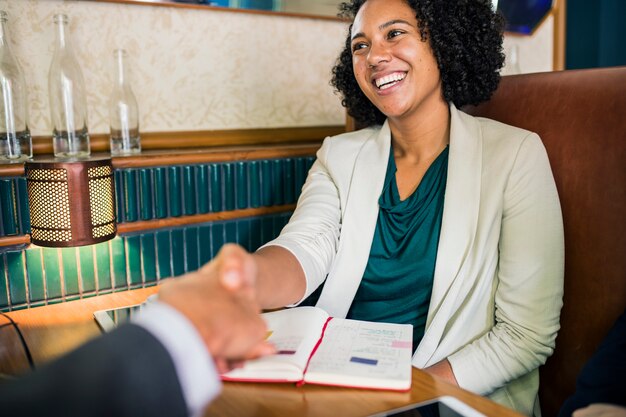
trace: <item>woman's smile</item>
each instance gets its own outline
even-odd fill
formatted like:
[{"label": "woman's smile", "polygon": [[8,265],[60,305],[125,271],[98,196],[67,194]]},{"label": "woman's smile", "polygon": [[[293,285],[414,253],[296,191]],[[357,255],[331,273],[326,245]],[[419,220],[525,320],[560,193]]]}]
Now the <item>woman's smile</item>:
[{"label": "woman's smile", "polygon": [[392,87],[397,85],[403,81],[406,76],[407,72],[399,71],[395,71],[390,74],[384,75],[385,74],[380,74],[373,77],[374,78],[373,82],[376,87],[381,91],[386,90]]}]

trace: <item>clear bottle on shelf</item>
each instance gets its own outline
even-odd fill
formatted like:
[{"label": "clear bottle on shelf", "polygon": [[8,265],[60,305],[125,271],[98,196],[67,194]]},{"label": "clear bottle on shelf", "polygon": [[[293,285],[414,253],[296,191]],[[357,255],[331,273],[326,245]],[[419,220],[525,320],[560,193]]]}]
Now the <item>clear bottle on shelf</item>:
[{"label": "clear bottle on shelf", "polygon": [[88,130],[86,96],[85,84],[79,63],[74,54],[70,42],[67,16],[63,14],[58,14],[53,17],[56,28],[56,35],[55,50],[49,73],[49,92],[53,133],[53,140],[54,156],[62,158],[73,158],[88,157],[90,153],[90,143]]},{"label": "clear bottle on shelf", "polygon": [[109,102],[110,130],[110,144],[111,154],[116,156],[137,154],[141,152],[139,128],[139,115],[137,101],[131,87],[129,80],[128,59],[128,55],[126,51],[122,49],[114,50],[115,77],[112,91]]},{"label": "clear bottle on shelf", "polygon": [[28,126],[27,99],[24,77],[18,62],[12,54],[9,43],[7,25],[7,15],[4,11],[0,11],[0,133],[0,163],[13,162],[19,162],[32,157],[32,140]]}]

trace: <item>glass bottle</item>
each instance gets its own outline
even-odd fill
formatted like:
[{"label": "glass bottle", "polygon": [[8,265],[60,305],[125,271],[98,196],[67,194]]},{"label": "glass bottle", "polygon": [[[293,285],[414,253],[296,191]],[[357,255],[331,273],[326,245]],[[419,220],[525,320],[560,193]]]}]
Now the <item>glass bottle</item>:
[{"label": "glass bottle", "polygon": [[58,14],[53,17],[56,28],[56,37],[55,50],[49,73],[49,92],[53,130],[53,140],[54,156],[59,157],[86,157],[90,155],[90,147],[87,120],[86,94],[84,80],[78,61],[75,57],[70,42],[67,16],[63,14]]},{"label": "glass bottle", "polygon": [[27,98],[24,77],[18,62],[11,53],[6,27],[7,15],[4,11],[0,11],[0,92],[1,96],[0,103],[0,162],[18,162],[30,158],[32,154],[32,141],[28,126],[27,115]]},{"label": "glass bottle", "polygon": [[110,129],[110,147],[112,155],[127,155],[139,153],[141,151],[139,130],[138,109],[137,102],[130,85],[129,79],[128,62],[128,55],[125,50],[121,49],[114,50],[115,75],[114,84],[109,103]]}]

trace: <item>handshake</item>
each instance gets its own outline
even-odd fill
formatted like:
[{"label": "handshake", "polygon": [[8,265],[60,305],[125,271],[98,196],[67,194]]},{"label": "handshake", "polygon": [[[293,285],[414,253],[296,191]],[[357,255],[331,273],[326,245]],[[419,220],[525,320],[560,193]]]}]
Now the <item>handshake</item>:
[{"label": "handshake", "polygon": [[197,271],[169,281],[162,286],[157,303],[151,303],[133,321],[87,343],[53,362],[11,381],[0,384],[0,408],[2,415],[21,416],[42,416],[85,417],[106,415],[125,416],[198,416],[221,390],[220,375],[248,359],[274,353],[274,347],[265,342],[267,331],[265,321],[261,317],[256,288],[257,264],[253,256],[236,245],[225,245],[215,259]]},{"label": "handshake", "polygon": [[245,360],[274,353],[274,347],[265,341],[267,330],[266,325],[260,315],[261,310],[256,297],[255,280],[257,275],[256,264],[249,253],[237,245],[226,244],[215,259],[198,270],[165,283],[159,293],[159,301],[167,304],[179,311],[191,322],[198,332],[212,357],[219,373],[226,372]]},{"label": "handshake", "polygon": [[49,364],[0,386],[0,409],[3,415],[19,416],[42,416],[85,417],[105,415],[126,416],[197,416],[221,391],[220,376],[246,360],[275,353],[275,348],[266,341],[267,327],[260,314],[262,308],[272,308],[297,301],[304,292],[305,282],[302,270],[293,256],[281,248],[266,247],[252,255],[235,244],[226,244],[214,259],[197,271],[167,281],[161,288],[157,302],[149,304],[133,321],[89,342]]}]

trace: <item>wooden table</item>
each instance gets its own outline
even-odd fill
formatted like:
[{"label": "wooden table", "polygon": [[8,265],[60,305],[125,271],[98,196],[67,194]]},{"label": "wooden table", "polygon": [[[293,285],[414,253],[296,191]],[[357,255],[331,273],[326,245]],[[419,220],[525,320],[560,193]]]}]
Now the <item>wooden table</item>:
[{"label": "wooden table", "polygon": [[[411,403],[423,401],[444,395],[456,397],[488,416],[509,417],[519,417],[520,415],[485,398],[473,394],[436,379],[414,367],[411,391],[404,393],[307,385],[298,388],[293,384],[225,383],[222,394],[207,408],[204,416],[268,417],[281,416],[341,417],[362,416]],[[104,295],[86,299],[7,313],[19,326],[30,349],[36,367],[51,360],[100,334],[100,330],[93,318],[93,311],[138,304],[157,291],[157,287],[149,288]],[[7,318],[0,318],[0,372],[7,374],[18,374],[27,370],[28,366],[21,344],[12,326],[3,326]]]},{"label": "wooden table", "polygon": [[[47,362],[76,347],[88,340],[101,334],[100,329],[93,317],[93,311],[108,309],[142,303],[149,296],[157,292],[158,286],[129,291],[125,291],[78,300],[29,309],[15,311],[7,313],[18,325],[31,352],[35,367]],[[0,317],[0,362],[0,373],[14,375],[27,371],[29,367],[22,345],[13,327],[7,324],[8,320],[4,317]]]}]

